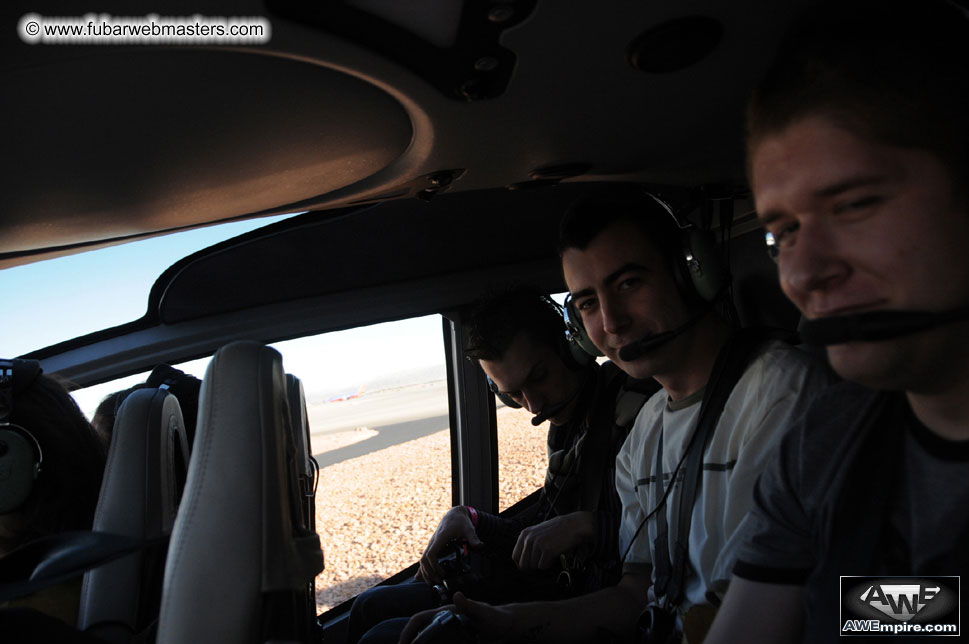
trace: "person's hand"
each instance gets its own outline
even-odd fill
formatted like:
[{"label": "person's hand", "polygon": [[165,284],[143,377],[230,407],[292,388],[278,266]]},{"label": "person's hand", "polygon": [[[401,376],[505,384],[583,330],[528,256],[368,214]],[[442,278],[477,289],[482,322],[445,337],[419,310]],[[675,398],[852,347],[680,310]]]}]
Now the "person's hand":
[{"label": "person's hand", "polygon": [[492,606],[488,604],[467,599],[460,591],[454,594],[454,605],[427,610],[412,616],[402,632],[399,640],[399,644],[410,644],[414,639],[434,618],[440,612],[446,610],[454,610],[468,618],[470,622],[469,628],[473,630],[477,643],[494,643],[515,636],[518,622],[517,610],[514,605],[500,606]]},{"label": "person's hand", "polygon": [[433,585],[441,582],[444,572],[438,562],[443,553],[445,547],[450,541],[464,539],[472,549],[480,547],[482,543],[476,533],[467,510],[464,506],[455,506],[445,514],[431,538],[420,560],[420,569],[415,577]]},{"label": "person's hand", "polygon": [[421,631],[429,625],[440,612],[448,610],[456,610],[453,604],[419,612],[411,616],[400,635],[399,644],[410,644]]},{"label": "person's hand", "polygon": [[593,539],[596,528],[595,516],[592,512],[582,511],[556,517],[525,529],[521,532],[512,553],[512,558],[520,570],[547,569],[553,565],[560,555],[572,551],[580,545]]}]

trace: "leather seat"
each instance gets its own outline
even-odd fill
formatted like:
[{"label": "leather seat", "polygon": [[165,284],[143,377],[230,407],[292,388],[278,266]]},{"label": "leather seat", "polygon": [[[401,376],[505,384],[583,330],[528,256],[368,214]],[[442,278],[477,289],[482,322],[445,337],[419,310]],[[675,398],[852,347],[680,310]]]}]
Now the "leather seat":
[{"label": "leather seat", "polygon": [[317,532],[302,527],[298,478],[291,465],[296,462],[296,446],[291,424],[286,380],[280,355],[275,350],[253,342],[236,342],[221,348],[211,360],[202,384],[198,423],[185,491],[175,521],[166,566],[157,640],[158,644],[181,644],[185,642],[256,643],[267,641],[311,641],[316,613],[305,606],[305,590],[324,565]]},{"label": "leather seat", "polygon": [[[104,476],[93,525],[95,531],[112,533],[149,541],[171,533],[184,483],[189,449],[181,409],[175,397],[165,389],[150,388],[133,391],[120,407],[115,423]],[[154,622],[158,613],[165,553],[164,543],[132,554],[87,572],[83,582],[77,627],[111,642],[127,642]]]}]

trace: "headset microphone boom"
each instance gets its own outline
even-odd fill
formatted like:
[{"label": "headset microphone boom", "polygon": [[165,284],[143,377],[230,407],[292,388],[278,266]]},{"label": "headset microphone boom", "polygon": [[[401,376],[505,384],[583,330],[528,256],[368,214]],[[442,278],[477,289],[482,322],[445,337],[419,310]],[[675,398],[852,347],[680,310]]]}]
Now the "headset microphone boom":
[{"label": "headset microphone boom", "polygon": [[802,340],[808,345],[830,345],[856,341],[882,341],[927,330],[939,326],[963,320],[969,318],[969,307],[961,307],[940,312],[884,310],[809,320],[802,323],[799,329]]}]

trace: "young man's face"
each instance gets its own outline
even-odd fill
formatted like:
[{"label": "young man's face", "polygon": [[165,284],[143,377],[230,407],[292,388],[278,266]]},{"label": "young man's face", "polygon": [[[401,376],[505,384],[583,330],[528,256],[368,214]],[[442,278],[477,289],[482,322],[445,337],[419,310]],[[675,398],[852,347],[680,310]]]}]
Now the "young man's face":
[{"label": "young man's face", "polygon": [[[809,320],[876,310],[917,310],[938,311],[969,305],[969,213],[940,160],[924,150],[894,147],[868,141],[820,116],[806,116],[776,135],[763,140],[751,151],[752,186],[760,219],[777,240],[780,287]],[[929,386],[944,373],[943,367],[965,336],[965,325],[954,324],[884,342],[854,342],[829,346],[828,353],[832,366],[843,377],[873,386],[914,390]]]},{"label": "young man's face", "polygon": [[606,356],[627,373],[636,378],[646,378],[665,373],[676,367],[670,343],[629,362],[619,359],[619,349],[642,338],[675,329],[689,319],[689,313],[661,254],[632,222],[619,221],[604,229],[585,249],[569,248],[562,255],[564,276],[589,338]]},{"label": "young man's face", "polygon": [[[569,369],[555,350],[550,346],[532,341],[526,333],[518,333],[500,360],[480,360],[479,364],[502,393],[506,394],[533,414],[569,400],[580,384],[580,372]],[[549,418],[553,424],[562,425],[571,420],[575,404],[570,404]]]}]

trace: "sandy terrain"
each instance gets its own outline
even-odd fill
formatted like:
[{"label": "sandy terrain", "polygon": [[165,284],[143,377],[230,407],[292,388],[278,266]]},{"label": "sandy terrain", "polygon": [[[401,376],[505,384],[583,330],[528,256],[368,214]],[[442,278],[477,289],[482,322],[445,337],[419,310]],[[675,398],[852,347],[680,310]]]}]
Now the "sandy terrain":
[{"label": "sandy terrain", "polygon": [[[450,506],[451,493],[449,431],[444,429],[422,437],[363,455],[337,462],[322,469],[317,496],[317,527],[325,551],[326,569],[316,580],[318,612],[325,611],[417,561],[440,518]],[[545,447],[547,424],[537,428],[531,426],[528,413],[518,410],[498,409],[500,507],[504,509],[538,488],[542,483],[546,466]],[[362,428],[313,435],[313,452],[322,454],[373,438],[378,431]]]}]

